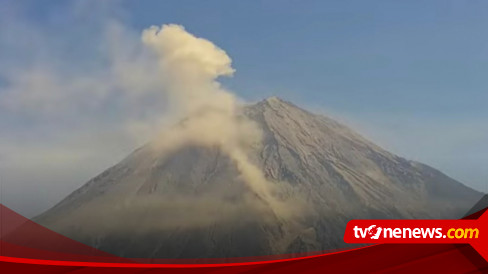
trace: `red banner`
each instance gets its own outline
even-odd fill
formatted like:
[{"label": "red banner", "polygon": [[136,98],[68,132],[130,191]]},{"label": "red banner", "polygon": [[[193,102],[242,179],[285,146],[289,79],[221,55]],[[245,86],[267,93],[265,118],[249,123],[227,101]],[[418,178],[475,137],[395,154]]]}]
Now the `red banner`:
[{"label": "red banner", "polygon": [[[261,257],[185,260],[187,259],[152,259],[120,258],[75,241],[39,225],[0,205],[0,273],[63,273],[67,272],[100,273],[255,273],[263,272],[272,273],[295,272],[299,273],[336,272],[356,273],[365,272],[399,272],[409,273],[417,271],[446,272],[452,273],[483,272],[488,271],[488,263],[471,245],[475,247],[482,254],[486,254],[486,224],[488,213],[481,217],[484,211],[471,215],[464,220],[432,220],[420,221],[364,220],[352,221],[348,224],[345,239],[349,243],[385,243],[333,252],[317,252],[313,254],[293,254]],[[379,239],[371,239],[377,235]],[[402,244],[408,242],[413,244]]]}]

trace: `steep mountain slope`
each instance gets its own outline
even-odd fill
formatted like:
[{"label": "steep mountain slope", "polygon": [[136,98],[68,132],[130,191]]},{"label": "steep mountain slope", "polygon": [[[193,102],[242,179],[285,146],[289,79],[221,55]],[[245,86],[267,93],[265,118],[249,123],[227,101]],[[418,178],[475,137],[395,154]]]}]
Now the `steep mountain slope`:
[{"label": "steep mountain slope", "polygon": [[254,145],[247,153],[252,162],[262,170],[266,178],[273,183],[273,194],[279,201],[280,209],[291,214],[284,216],[276,213],[270,205],[255,195],[245,183],[235,163],[218,147],[206,147],[190,145],[163,156],[149,144],[137,150],[121,162],[88,182],[57,205],[35,219],[39,223],[68,236],[108,252],[127,257],[191,258],[252,256],[328,249],[344,247],[342,239],[347,220],[358,218],[460,218],[482,195],[428,166],[396,156],[371,143],[348,128],[328,118],[310,113],[278,98],[272,97],[245,108],[242,114],[257,123],[264,133],[262,143]]}]

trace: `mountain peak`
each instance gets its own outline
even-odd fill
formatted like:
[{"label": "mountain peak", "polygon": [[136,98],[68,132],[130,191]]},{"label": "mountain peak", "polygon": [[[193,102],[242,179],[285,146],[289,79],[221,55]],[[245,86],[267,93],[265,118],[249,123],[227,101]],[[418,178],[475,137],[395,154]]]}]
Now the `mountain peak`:
[{"label": "mountain peak", "polygon": [[271,96],[253,105],[251,105],[251,109],[256,107],[266,109],[266,108],[270,108],[275,110],[280,109],[287,109],[291,107],[294,108],[302,110],[302,109],[291,103],[279,97],[275,96]]},{"label": "mountain peak", "polygon": [[279,97],[275,96],[270,96],[272,97],[268,97],[256,103],[255,105],[265,105],[270,106],[287,105],[293,105]]},{"label": "mountain peak", "polygon": [[267,98],[263,101],[265,101],[269,103],[283,103],[284,101],[280,98],[276,96],[272,96]]}]

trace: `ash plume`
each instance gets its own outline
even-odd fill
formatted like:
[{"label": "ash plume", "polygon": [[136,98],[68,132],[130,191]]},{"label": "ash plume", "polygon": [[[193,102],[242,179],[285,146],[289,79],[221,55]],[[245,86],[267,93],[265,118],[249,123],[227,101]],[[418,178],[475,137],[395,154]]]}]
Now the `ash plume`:
[{"label": "ash plume", "polygon": [[159,154],[176,150],[187,145],[195,145],[209,147],[217,147],[227,154],[234,162],[250,190],[262,201],[271,207],[275,215],[281,218],[288,218],[290,211],[285,206],[284,202],[276,198],[274,194],[279,191],[276,185],[266,179],[262,171],[250,161],[246,153],[252,146],[257,146],[261,143],[262,133],[255,123],[241,114],[242,107],[237,97],[229,91],[223,88],[217,79],[222,76],[232,76],[235,71],[231,65],[232,60],[224,51],[208,40],[196,37],[188,32],[181,25],[164,25],[160,27],[153,26],[143,31],[142,36],[142,42],[151,49],[157,58],[165,91],[172,109],[169,115],[176,121],[183,120],[175,126],[164,129],[159,136],[153,147]]}]

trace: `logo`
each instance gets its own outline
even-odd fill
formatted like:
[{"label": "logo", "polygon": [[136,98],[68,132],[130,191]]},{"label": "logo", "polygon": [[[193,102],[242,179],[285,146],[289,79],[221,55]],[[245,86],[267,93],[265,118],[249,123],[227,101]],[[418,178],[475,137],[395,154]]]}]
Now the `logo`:
[{"label": "logo", "polygon": [[370,225],[366,230],[368,236],[372,239],[378,239],[381,234],[382,228],[375,225]]},{"label": "logo", "polygon": [[431,243],[470,244],[484,257],[488,259],[488,221],[488,210],[478,219],[448,220],[350,220],[347,225],[344,236],[344,241],[351,244],[355,243],[359,244],[376,243]]}]

